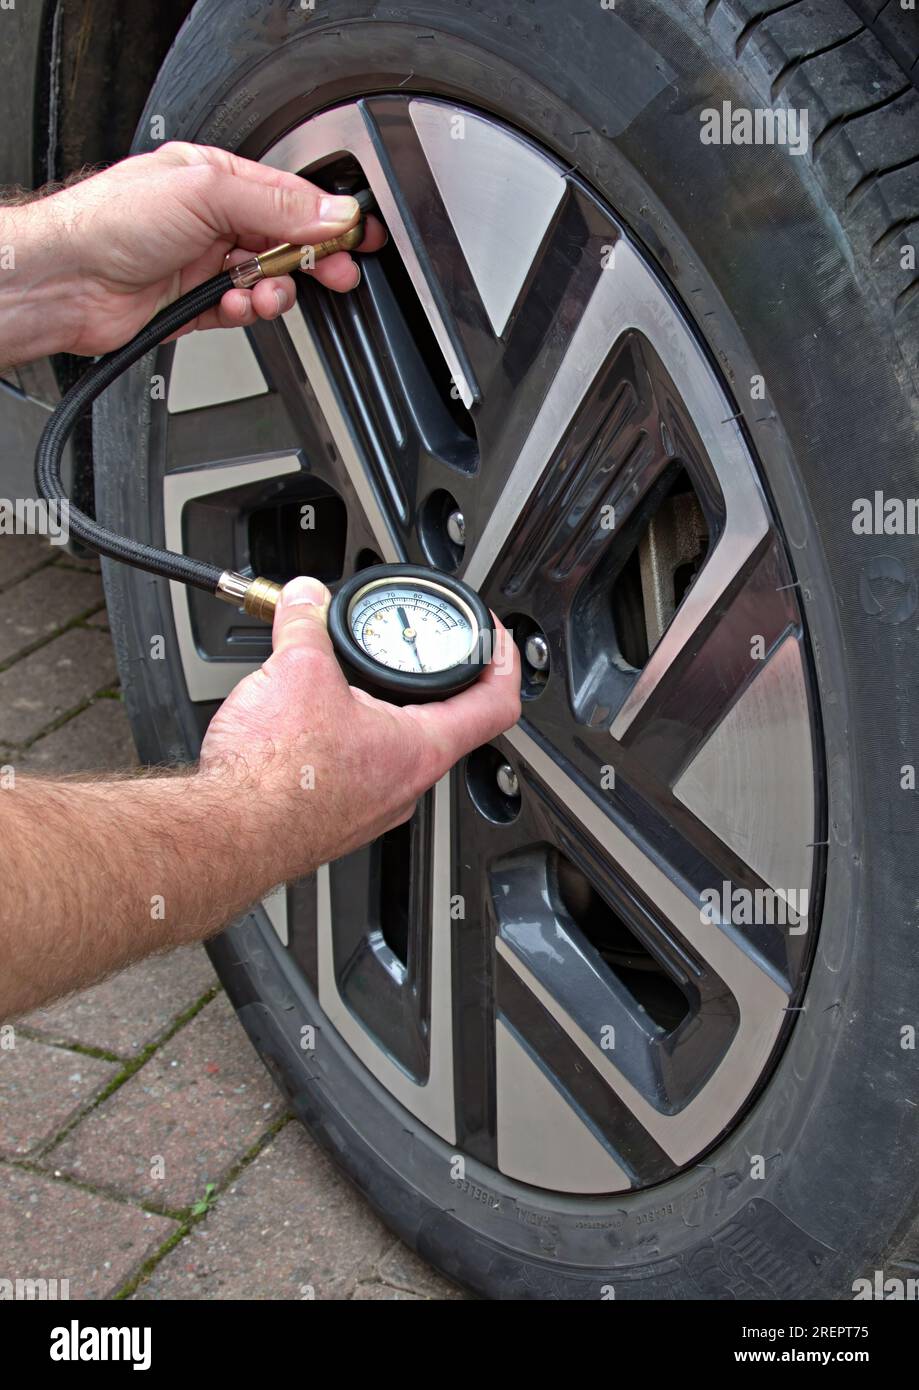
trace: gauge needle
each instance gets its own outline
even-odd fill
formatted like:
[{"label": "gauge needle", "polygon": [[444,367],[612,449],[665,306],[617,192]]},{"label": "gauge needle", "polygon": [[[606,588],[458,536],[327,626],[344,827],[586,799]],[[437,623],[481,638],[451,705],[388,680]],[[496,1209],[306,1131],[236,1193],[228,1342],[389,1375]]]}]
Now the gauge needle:
[{"label": "gauge needle", "polygon": [[417,662],[420,670],[424,671],[425,669],[417,649],[416,640],[417,635],[410,623],[405,610],[403,607],[397,607],[397,613],[403,628],[403,638],[412,645]]}]

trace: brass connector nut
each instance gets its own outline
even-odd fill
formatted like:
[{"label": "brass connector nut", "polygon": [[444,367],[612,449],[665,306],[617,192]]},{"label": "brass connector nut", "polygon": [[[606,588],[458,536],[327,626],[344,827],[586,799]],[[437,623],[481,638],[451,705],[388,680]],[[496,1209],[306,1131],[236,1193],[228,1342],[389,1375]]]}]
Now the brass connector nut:
[{"label": "brass connector nut", "polygon": [[282,586],[275,582],[259,577],[252,579],[232,571],[225,571],[221,576],[215,591],[215,596],[225,602],[243,610],[250,615],[270,624],[273,620],[274,612],[282,591]]},{"label": "brass connector nut", "polygon": [[282,592],[282,586],[272,581],[257,577],[249,584],[244,597],[243,606],[246,613],[269,624],[273,621],[274,613]]}]

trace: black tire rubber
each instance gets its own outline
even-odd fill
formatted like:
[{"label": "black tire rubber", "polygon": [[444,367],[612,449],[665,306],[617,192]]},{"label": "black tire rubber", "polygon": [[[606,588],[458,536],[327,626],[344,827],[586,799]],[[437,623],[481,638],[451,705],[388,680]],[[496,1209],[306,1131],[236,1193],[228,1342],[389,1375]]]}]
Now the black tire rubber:
[{"label": "black tire rubber", "polygon": [[[624,219],[670,279],[722,368],[782,519],[804,602],[819,687],[828,769],[828,872],[819,938],[804,1008],[770,1080],[750,1112],[701,1165],[648,1193],[582,1200],[529,1189],[467,1160],[465,1182],[451,1180],[451,1150],[394,1103],[328,1027],[268,929],[253,918],[228,930],[211,947],[218,970],[253,1042],[302,1119],[402,1238],[449,1276],[490,1298],[618,1298],[852,1298],[854,1279],[919,1258],[916,1053],[902,1046],[902,1026],[918,1023],[916,792],[901,790],[901,768],[916,758],[917,545],[914,536],[854,536],[851,502],[880,488],[896,498],[919,494],[915,450],[919,277],[901,266],[901,246],[919,241],[919,110],[910,51],[892,57],[873,28],[841,0],[643,0],[606,9],[595,1],[427,0],[391,5],[373,0],[339,0],[312,13],[270,0],[202,0],[166,60],[140,130],[163,113],[170,137],[198,139],[254,155],[309,112],[376,88],[454,97],[498,114],[577,167]],[[105,578],[128,704],[142,755],[151,761],[194,757],[198,728],[176,691],[176,666],[144,659],[150,632],[172,633],[165,585],[108,565]],[[97,410],[97,500],[105,522],[155,540],[161,521],[148,507],[149,376],[138,367]],[[785,101],[808,108],[812,143],[808,153],[701,145],[699,109],[725,100],[747,108]],[[322,1044],[311,1057],[297,1047],[302,1023],[317,1023]],[[767,381],[768,405],[751,401],[749,383],[758,374]],[[766,1155],[766,1177],[751,1178],[750,1156]]]}]

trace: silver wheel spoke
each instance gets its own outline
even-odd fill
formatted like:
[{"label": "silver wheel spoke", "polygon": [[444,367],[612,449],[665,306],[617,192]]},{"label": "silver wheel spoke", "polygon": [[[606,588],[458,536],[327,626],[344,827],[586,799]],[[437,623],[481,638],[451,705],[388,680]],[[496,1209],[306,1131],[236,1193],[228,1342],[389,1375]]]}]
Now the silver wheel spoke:
[{"label": "silver wheel spoke", "polygon": [[573,1006],[566,1010],[524,961],[520,951],[499,935],[496,948],[606,1078],[611,1089],[625,1101],[647,1131],[676,1162],[682,1164],[716,1137],[724,1125],[724,1117],[740,1108],[749,1088],[749,1077],[763,1067],[785,1020],[788,997],[787,986],[743,945],[729,925],[702,922],[700,899],[688,894],[660,869],[556,763],[520,726],[506,736],[525,763],[571,813],[578,824],[674,927],[696,956],[715,970],[739,1008],[739,1023],[734,1038],[708,1082],[689,1103],[673,1114],[662,1113],[637,1086],[629,1082],[617,1061],[617,1048],[603,1049],[602,1026],[613,1022],[612,999],[606,1014],[593,1010],[591,1033],[586,1031]]}]

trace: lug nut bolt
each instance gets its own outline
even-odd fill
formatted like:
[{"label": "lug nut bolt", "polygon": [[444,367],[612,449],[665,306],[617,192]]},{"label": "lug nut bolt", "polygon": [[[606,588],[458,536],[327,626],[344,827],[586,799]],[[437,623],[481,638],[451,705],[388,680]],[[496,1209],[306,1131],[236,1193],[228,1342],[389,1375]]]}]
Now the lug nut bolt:
[{"label": "lug nut bolt", "polygon": [[534,670],[542,672],[546,670],[549,664],[549,650],[545,638],[539,634],[533,634],[526,639],[524,651],[527,662]]},{"label": "lug nut bolt", "polygon": [[519,784],[517,774],[509,763],[504,763],[497,769],[496,776],[497,784],[502,793],[509,797],[515,798],[519,796]]},{"label": "lug nut bolt", "polygon": [[462,512],[457,509],[450,513],[446,525],[447,533],[450,540],[456,545],[461,547],[465,545],[465,520]]}]

